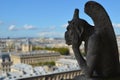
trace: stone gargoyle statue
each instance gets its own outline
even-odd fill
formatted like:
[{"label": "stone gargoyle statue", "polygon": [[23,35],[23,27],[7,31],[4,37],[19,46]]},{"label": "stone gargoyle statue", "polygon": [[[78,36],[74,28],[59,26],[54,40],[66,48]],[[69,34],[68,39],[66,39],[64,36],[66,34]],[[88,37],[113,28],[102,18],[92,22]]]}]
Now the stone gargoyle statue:
[{"label": "stone gargoyle statue", "polygon": [[[81,69],[86,77],[96,77],[94,76],[101,77],[113,77],[118,76],[120,72],[119,71],[119,56],[117,44],[116,38],[111,21],[105,9],[98,3],[94,1],[88,1],[85,5],[85,6],[84,10],[87,15],[91,17],[93,21],[95,26],[90,25],[88,22],[80,18],[79,17],[79,10],[77,9],[76,8],[73,17],[74,18],[70,21],[68,21],[67,31],[65,32],[65,36],[66,44],[71,45],[74,52],[76,58]],[[79,48],[81,44],[83,40],[85,43],[85,48],[86,58],[85,60],[81,53],[81,52],[79,49]]]}]

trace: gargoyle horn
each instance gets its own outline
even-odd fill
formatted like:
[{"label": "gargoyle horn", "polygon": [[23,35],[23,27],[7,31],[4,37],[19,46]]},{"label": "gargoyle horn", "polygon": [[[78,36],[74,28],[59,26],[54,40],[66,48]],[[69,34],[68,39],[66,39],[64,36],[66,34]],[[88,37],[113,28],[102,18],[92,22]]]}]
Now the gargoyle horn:
[{"label": "gargoyle horn", "polygon": [[73,19],[79,19],[79,9],[75,9],[73,17]]}]

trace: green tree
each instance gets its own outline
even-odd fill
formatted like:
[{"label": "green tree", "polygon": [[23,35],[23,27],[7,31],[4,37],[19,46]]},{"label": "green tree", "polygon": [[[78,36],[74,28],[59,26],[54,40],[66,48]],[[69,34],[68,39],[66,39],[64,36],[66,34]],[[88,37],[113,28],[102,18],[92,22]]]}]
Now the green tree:
[{"label": "green tree", "polygon": [[62,55],[69,55],[69,49],[64,47],[62,48],[58,48],[54,47],[54,48],[47,47],[43,48],[39,47],[33,47],[33,50],[45,50],[56,51],[60,53]]}]

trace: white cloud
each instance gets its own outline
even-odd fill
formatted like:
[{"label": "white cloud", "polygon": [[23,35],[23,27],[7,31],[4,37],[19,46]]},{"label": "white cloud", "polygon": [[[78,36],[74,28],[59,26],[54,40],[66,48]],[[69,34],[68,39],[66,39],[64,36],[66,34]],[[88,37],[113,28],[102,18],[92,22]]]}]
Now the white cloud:
[{"label": "white cloud", "polygon": [[46,27],[41,31],[46,32],[53,31],[57,28],[54,26],[48,26],[50,27]]},{"label": "white cloud", "polygon": [[8,30],[13,31],[14,31],[18,30],[15,25],[10,25],[8,29]]},{"label": "white cloud", "polygon": [[49,32],[40,32],[39,31],[38,36],[43,37],[63,37],[64,35],[64,33],[62,32],[56,32],[53,31]]},{"label": "white cloud", "polygon": [[48,27],[49,30],[53,30],[57,27],[53,26]]},{"label": "white cloud", "polygon": [[23,30],[33,30],[37,28],[31,25],[26,24],[22,27],[18,27],[20,28],[16,27],[16,25],[10,25],[8,29],[8,30],[12,31],[16,31],[20,30],[18,31]]},{"label": "white cloud", "polygon": [[64,28],[65,28],[69,25],[68,24],[68,23],[65,24],[61,26]]},{"label": "white cloud", "polygon": [[[64,36],[64,32],[62,31],[61,30],[62,25],[61,27],[52,26],[48,26],[50,27],[46,27],[42,29],[39,33],[37,33],[38,36],[43,37],[63,37]],[[64,26],[65,26],[65,25],[64,24]]]},{"label": "white cloud", "polygon": [[120,23],[116,24],[117,23],[113,23],[113,27],[116,35],[120,35]]},{"label": "white cloud", "polygon": [[120,28],[120,23],[117,24],[113,23],[113,26],[116,27]]},{"label": "white cloud", "polygon": [[33,30],[37,28],[32,25],[25,24],[23,27],[25,30]]}]

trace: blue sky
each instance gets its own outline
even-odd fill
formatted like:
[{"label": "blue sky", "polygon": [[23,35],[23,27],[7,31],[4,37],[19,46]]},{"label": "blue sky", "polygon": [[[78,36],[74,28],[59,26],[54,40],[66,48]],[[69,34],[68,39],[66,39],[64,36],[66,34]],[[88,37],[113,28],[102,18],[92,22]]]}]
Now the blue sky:
[{"label": "blue sky", "polygon": [[[80,10],[80,18],[82,18],[86,20],[91,24],[93,24],[93,23],[89,16],[87,16],[84,12],[84,5],[88,0],[0,0],[0,37],[63,37],[66,30],[66,27],[68,20],[71,20],[73,15],[74,9],[77,8]],[[115,31],[117,35],[120,34],[120,10],[119,12],[120,4],[120,0],[111,1],[103,0],[95,0],[98,2],[103,5],[106,10],[108,13],[114,26]]]}]

